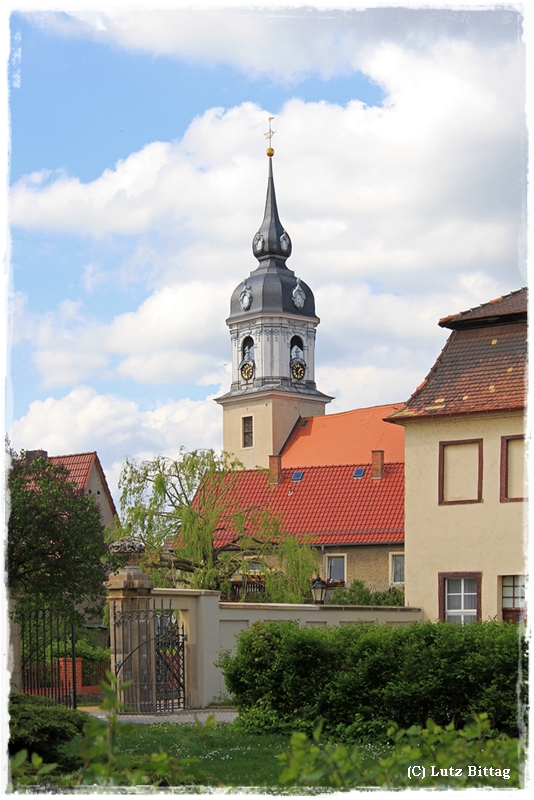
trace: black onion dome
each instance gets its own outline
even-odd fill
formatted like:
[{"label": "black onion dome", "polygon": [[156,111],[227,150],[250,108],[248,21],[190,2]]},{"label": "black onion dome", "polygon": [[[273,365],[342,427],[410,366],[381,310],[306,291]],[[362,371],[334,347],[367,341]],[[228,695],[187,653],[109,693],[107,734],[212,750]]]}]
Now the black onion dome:
[{"label": "black onion dome", "polygon": [[309,286],[296,277],[294,272],[286,266],[285,261],[290,256],[292,249],[291,241],[280,221],[277,208],[272,166],[272,159],[270,156],[267,194],[264,218],[261,226],[254,238],[252,248],[259,265],[232,293],[230,319],[264,312],[276,314],[282,312],[315,318],[315,307],[314,296]]},{"label": "black onion dome", "polygon": [[[278,313],[283,312],[301,316],[315,318],[315,306],[313,293],[309,286],[295,277],[294,273],[286,268],[282,271],[270,271],[260,269],[252,271],[249,277],[234,290],[231,299],[230,319],[238,317],[246,317],[260,313]],[[294,301],[294,296],[299,303],[299,297],[303,299],[303,305],[299,308]],[[248,307],[246,298],[247,290],[251,295]]]},{"label": "black onion dome", "polygon": [[253,240],[252,245],[253,254],[261,264],[269,263],[284,268],[286,259],[291,255],[292,247],[291,241],[280,220],[277,207],[272,166],[272,156],[269,160],[268,184],[264,217],[261,225]]}]

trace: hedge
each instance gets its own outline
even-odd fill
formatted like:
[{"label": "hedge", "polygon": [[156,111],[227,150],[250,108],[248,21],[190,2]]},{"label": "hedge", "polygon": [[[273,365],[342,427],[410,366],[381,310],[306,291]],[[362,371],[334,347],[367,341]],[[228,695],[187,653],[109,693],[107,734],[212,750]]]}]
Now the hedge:
[{"label": "hedge", "polygon": [[527,691],[525,640],[516,626],[492,621],[460,626],[449,623],[416,623],[400,627],[363,623],[343,627],[300,628],[297,622],[267,622],[255,624],[239,634],[235,655],[227,651],[221,653],[218,663],[222,670],[228,690],[235,699],[242,725],[252,730],[263,728],[312,732],[319,719],[325,719],[325,732],[350,739],[371,737],[385,733],[391,721],[402,728],[425,724],[430,717],[436,725],[462,727],[471,721],[474,714],[487,713],[495,730],[516,737],[526,721],[526,711],[522,711],[518,721],[518,682],[521,668],[522,681],[519,693],[524,705]]},{"label": "hedge", "polygon": [[64,769],[76,768],[79,764],[78,759],[65,753],[64,746],[82,733],[83,726],[91,719],[87,713],[70,709],[56,704],[48,698],[34,695],[12,693],[9,698],[9,728],[10,736],[8,744],[9,753],[13,755],[24,749],[31,753],[36,753],[48,763],[56,762]]}]

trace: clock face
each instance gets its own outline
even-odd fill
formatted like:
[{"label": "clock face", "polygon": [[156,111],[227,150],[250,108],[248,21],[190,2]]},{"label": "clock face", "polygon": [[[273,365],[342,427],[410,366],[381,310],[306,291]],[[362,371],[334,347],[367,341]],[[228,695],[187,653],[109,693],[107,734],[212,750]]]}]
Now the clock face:
[{"label": "clock face", "polygon": [[292,374],[295,380],[303,380],[305,373],[305,365],[301,363],[295,363],[292,367]]},{"label": "clock face", "polygon": [[241,374],[242,378],[246,381],[250,380],[253,376],[254,371],[253,366],[250,362],[245,362],[241,367]]}]

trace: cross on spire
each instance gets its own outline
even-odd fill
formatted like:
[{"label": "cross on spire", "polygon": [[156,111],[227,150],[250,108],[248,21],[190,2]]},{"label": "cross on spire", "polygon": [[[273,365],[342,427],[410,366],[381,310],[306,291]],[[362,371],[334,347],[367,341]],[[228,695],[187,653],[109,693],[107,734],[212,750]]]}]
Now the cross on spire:
[{"label": "cross on spire", "polygon": [[269,141],[269,146],[266,151],[266,154],[271,158],[274,154],[274,150],[272,147],[272,136],[276,133],[271,128],[271,121],[275,118],[271,116],[268,118],[269,122],[269,131],[264,134]]}]

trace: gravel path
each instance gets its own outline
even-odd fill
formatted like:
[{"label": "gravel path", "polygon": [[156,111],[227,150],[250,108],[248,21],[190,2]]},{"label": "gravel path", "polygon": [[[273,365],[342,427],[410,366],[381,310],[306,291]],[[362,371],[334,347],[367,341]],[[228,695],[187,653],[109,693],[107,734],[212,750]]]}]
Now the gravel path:
[{"label": "gravel path", "polygon": [[[130,714],[119,715],[119,720],[123,722],[149,724],[160,723],[171,723],[178,724],[199,722],[200,723],[205,723],[209,716],[214,716],[216,722],[224,722],[231,723],[238,715],[233,709],[223,709],[219,710],[215,709],[188,709],[178,711],[173,714],[144,714],[140,715]],[[92,710],[88,712],[100,719],[106,719],[108,713],[97,710]]]}]

